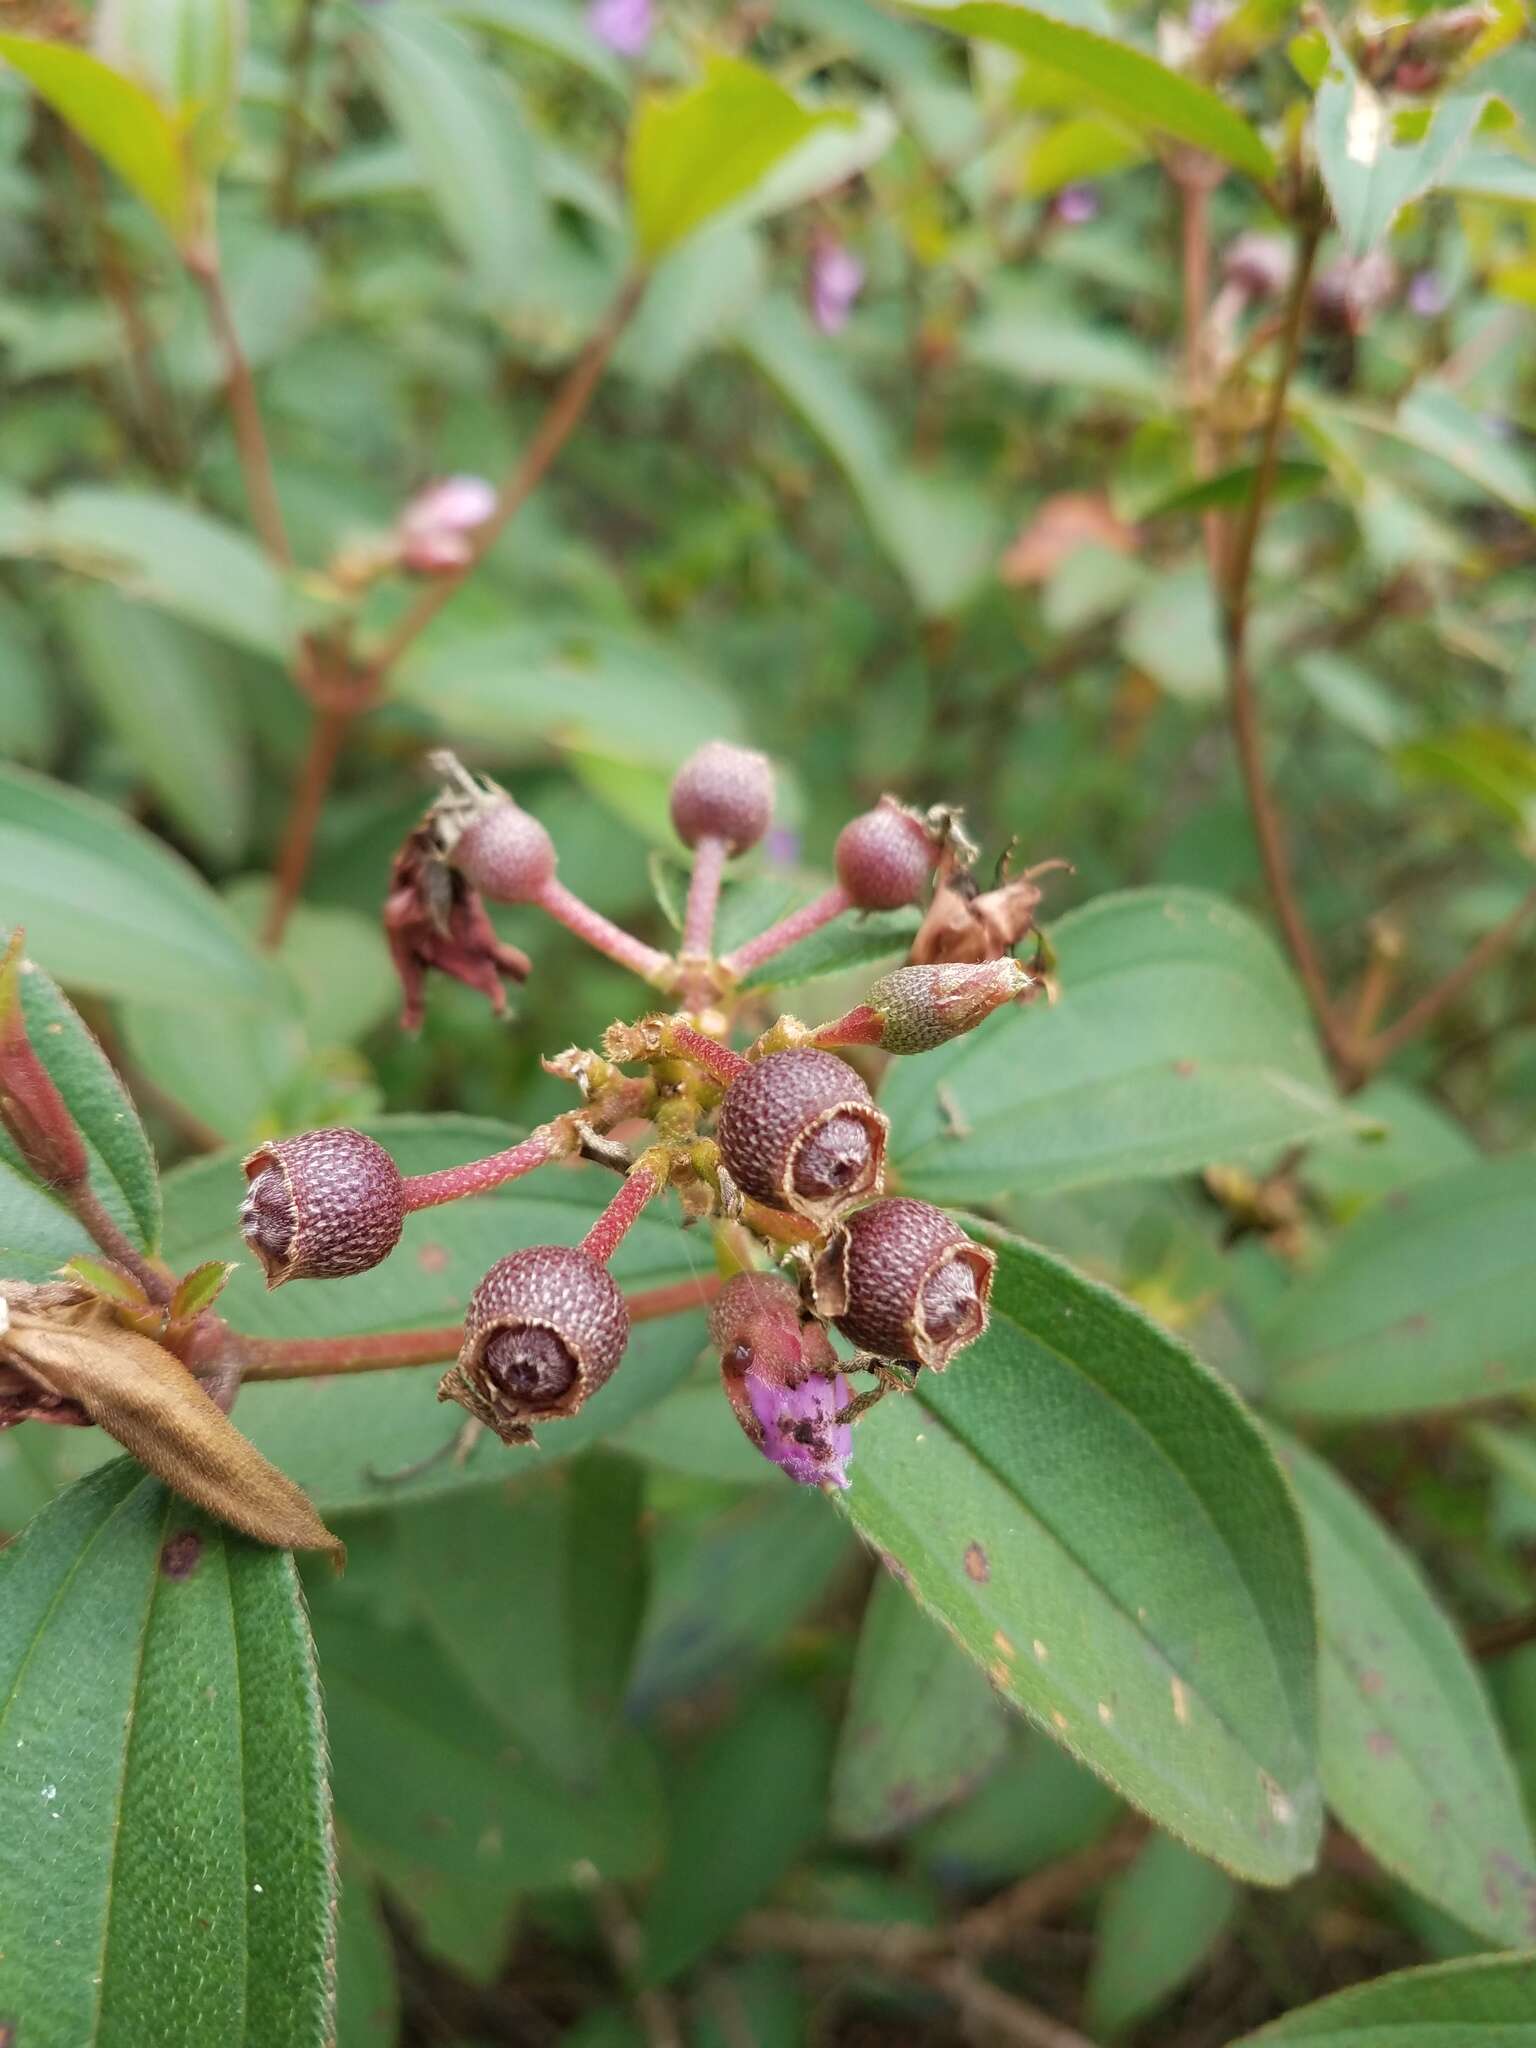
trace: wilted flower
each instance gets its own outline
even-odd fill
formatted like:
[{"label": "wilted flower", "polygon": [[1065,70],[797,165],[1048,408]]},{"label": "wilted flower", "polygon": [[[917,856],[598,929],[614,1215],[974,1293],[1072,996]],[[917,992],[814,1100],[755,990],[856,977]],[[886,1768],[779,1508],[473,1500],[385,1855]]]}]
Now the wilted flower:
[{"label": "wilted flower", "polygon": [[633,59],[643,52],[653,31],[654,19],[652,0],[592,0],[586,15],[587,25],[596,39],[617,55]]},{"label": "wilted flower", "polygon": [[824,234],[817,237],[812,249],[808,268],[807,289],[812,319],[823,334],[834,335],[843,329],[864,286],[866,275],[863,263],[847,245],[833,235]]},{"label": "wilted flower", "polygon": [[1320,325],[1358,334],[1390,299],[1398,286],[1398,270],[1391,257],[1381,250],[1373,250],[1361,257],[1340,256],[1323,270],[1312,285],[1313,314]]},{"label": "wilted flower", "polygon": [[431,814],[426,823],[410,834],[394,862],[383,914],[385,935],[403,991],[402,1029],[417,1030],[422,1022],[424,982],[428,971],[439,970],[486,995],[499,1015],[507,1007],[502,978],[525,981],[532,966],[526,954],[498,939],[478,892],[446,858]]},{"label": "wilted flower", "polygon": [[440,573],[464,567],[473,559],[475,534],[494,514],[497,504],[497,490],[485,479],[471,475],[455,475],[425,488],[408,502],[398,524],[401,563],[411,570],[425,574]]},{"label": "wilted flower", "polygon": [[852,1427],[835,1419],[851,1398],[848,1384],[842,1375],[812,1374],[795,1387],[776,1384],[749,1371],[743,1377],[744,1392],[761,1433],[759,1449],[798,1484],[830,1484],[843,1489],[849,1484],[847,1466],[852,1454]]},{"label": "wilted flower", "polygon": [[1100,212],[1100,200],[1096,187],[1090,183],[1080,182],[1063,186],[1055,195],[1051,211],[1056,221],[1063,226],[1079,226],[1093,221]]},{"label": "wilted flower", "polygon": [[1069,864],[1054,860],[1037,864],[1011,880],[1004,872],[994,889],[982,891],[971,873],[948,851],[942,861],[933,897],[908,955],[910,965],[923,965],[950,962],[980,962],[1004,958],[1034,929],[1035,912],[1043,896],[1036,877]]}]

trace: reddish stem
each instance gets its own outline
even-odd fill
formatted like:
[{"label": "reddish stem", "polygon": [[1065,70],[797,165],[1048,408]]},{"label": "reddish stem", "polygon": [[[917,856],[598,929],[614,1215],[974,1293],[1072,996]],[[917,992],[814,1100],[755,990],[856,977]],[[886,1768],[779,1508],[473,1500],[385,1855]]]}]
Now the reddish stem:
[{"label": "reddish stem", "polygon": [[141,1253],[111,1217],[87,1180],[75,1186],[60,1190],[75,1215],[100,1249],[109,1259],[126,1269],[141,1285],[150,1299],[158,1303],[168,1302],[174,1291],[174,1278],[164,1264]]},{"label": "reddish stem", "polygon": [[841,885],[836,885],[803,908],[789,915],[721,960],[721,970],[733,979],[740,979],[751,970],[840,916],[853,907],[851,898]]},{"label": "reddish stem", "polygon": [[482,1194],[530,1172],[569,1151],[569,1145],[559,1142],[556,1125],[542,1126],[516,1145],[484,1158],[434,1172],[405,1176],[402,1185],[407,1211],[413,1211]]},{"label": "reddish stem", "polygon": [[630,1171],[619,1191],[582,1240],[580,1249],[600,1263],[607,1264],[629,1230],[648,1204],[661,1191],[662,1180],[643,1162]]},{"label": "reddish stem", "polygon": [[316,710],[306,754],[295,785],[279,853],[272,893],[262,931],[262,944],[271,949],[279,944],[302,889],[311,858],[315,836],[341,752],[356,714],[350,706],[330,704]]},{"label": "reddish stem", "polygon": [[210,248],[192,252],[185,257],[188,270],[203,296],[211,328],[222,363],[225,391],[252,517],[264,548],[281,567],[291,567],[293,559],[280,504],[254,380],[237,331],[225,291],[216,251]]},{"label": "reddish stem", "polygon": [[728,1088],[746,1071],[749,1063],[743,1055],[681,1020],[668,1023],[665,1041],[669,1049],[706,1073],[723,1087]]},{"label": "reddish stem", "polygon": [[[450,1361],[458,1355],[464,1337],[461,1324],[412,1331],[395,1331],[319,1339],[267,1339],[230,1332],[228,1341],[247,1382],[277,1381],[409,1368]],[[708,1304],[724,1284],[720,1274],[710,1271],[683,1281],[626,1296],[631,1324],[663,1319]]]},{"label": "reddish stem", "polygon": [[860,1004],[843,1016],[817,1028],[805,1042],[812,1047],[825,1048],[879,1045],[884,1035],[886,1019],[867,1004]]},{"label": "reddish stem", "polygon": [[694,860],[685,914],[681,951],[684,957],[706,960],[712,953],[716,914],[728,848],[724,839],[705,835],[694,848]]},{"label": "reddish stem", "polygon": [[536,899],[538,906],[593,948],[648,982],[658,982],[669,972],[673,964],[669,955],[649,946],[602,915],[564,886],[557,878],[552,876]]}]

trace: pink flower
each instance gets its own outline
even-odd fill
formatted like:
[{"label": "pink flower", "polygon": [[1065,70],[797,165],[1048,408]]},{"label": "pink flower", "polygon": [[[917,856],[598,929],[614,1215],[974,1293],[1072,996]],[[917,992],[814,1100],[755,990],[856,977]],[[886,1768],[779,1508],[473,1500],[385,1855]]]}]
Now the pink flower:
[{"label": "pink flower", "polygon": [[1087,224],[1097,217],[1100,210],[1100,201],[1096,188],[1090,183],[1075,183],[1062,187],[1055,196],[1052,210],[1057,221],[1063,226],[1077,226]]},{"label": "pink flower", "polygon": [[843,329],[864,286],[866,273],[863,263],[844,243],[832,236],[820,236],[811,251],[807,282],[808,297],[813,321],[823,334],[834,335]]},{"label": "pink flower", "polygon": [[654,28],[653,0],[593,0],[586,13],[587,26],[598,41],[619,56],[635,59],[644,51]]},{"label": "pink flower", "polygon": [[487,480],[471,475],[454,475],[424,488],[409,501],[400,518],[397,529],[402,563],[418,573],[439,573],[467,566],[474,554],[473,535],[493,516],[497,505],[497,491]]},{"label": "pink flower", "polygon": [[838,1423],[835,1418],[851,1397],[843,1375],[812,1374],[795,1386],[786,1386],[749,1369],[744,1376],[744,1387],[753,1415],[761,1431],[760,1450],[798,1484],[813,1485],[827,1483],[843,1489],[849,1484],[846,1468],[852,1453],[852,1425]]}]

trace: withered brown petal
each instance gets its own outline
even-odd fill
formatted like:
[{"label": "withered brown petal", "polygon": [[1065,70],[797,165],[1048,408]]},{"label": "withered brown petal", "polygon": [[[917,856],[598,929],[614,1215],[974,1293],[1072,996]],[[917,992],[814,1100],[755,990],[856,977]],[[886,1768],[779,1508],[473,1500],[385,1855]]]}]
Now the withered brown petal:
[{"label": "withered brown petal", "polygon": [[345,1548],[326,1528],[303,1490],[269,1463],[235,1427],[178,1359],[148,1338],[121,1326],[104,1304],[92,1301],[70,1306],[52,1301],[28,1308],[11,1299],[0,1355],[48,1393],[77,1402],[87,1415],[176,1493],[255,1540],[278,1548],[322,1550],[342,1562]]}]

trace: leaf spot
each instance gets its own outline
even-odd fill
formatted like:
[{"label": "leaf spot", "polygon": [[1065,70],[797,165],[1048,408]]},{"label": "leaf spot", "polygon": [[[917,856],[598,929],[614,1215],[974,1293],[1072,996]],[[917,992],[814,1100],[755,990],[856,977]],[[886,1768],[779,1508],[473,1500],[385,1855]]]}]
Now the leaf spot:
[{"label": "leaf spot", "polygon": [[1372,1756],[1381,1759],[1389,1758],[1396,1753],[1398,1746],[1396,1740],[1388,1731],[1381,1729],[1373,1729],[1367,1732],[1366,1747]]},{"label": "leaf spot", "polygon": [[1032,1641],[1032,1651],[1037,1661],[1043,1664],[1048,1661],[1049,1653],[1046,1645],[1041,1639],[1037,1638]]},{"label": "leaf spot", "polygon": [[1004,1659],[1010,1661],[1015,1659],[1017,1654],[1014,1646],[1005,1633],[1000,1630],[995,1632],[993,1640],[996,1647]]},{"label": "leaf spot", "polygon": [[1385,1684],[1385,1675],[1379,1669],[1371,1668],[1361,1672],[1359,1680],[1359,1689],[1365,1697],[1374,1697],[1381,1693]]},{"label": "leaf spot", "polygon": [[1277,1783],[1265,1772],[1260,1772],[1260,1781],[1271,1815],[1277,1824],[1288,1827],[1295,1819],[1294,1804]]},{"label": "leaf spot", "polygon": [[1188,1688],[1179,1677],[1175,1676],[1170,1679],[1170,1688],[1174,1715],[1177,1722],[1182,1726],[1188,1726],[1190,1718],[1190,1710]]},{"label": "leaf spot", "polygon": [[163,1575],[174,1581],[184,1581],[192,1575],[200,1561],[203,1544],[202,1536],[193,1530],[182,1530],[168,1539],[161,1550],[160,1569]]},{"label": "leaf spot", "polygon": [[417,1262],[420,1269],[426,1274],[436,1274],[442,1272],[450,1263],[449,1253],[441,1243],[429,1242],[421,1246],[417,1254]]},{"label": "leaf spot", "polygon": [[1100,1700],[1097,1704],[1097,1713],[1101,1723],[1106,1727],[1110,1726],[1114,1720],[1113,1710],[1109,1702]]},{"label": "leaf spot", "polygon": [[1172,1070],[1175,1075],[1181,1078],[1188,1078],[1194,1076],[1198,1071],[1198,1063],[1192,1059],[1182,1058],[1172,1063]]},{"label": "leaf spot", "polygon": [[1059,1710],[1053,1710],[1051,1717],[1054,1726],[1061,1732],[1065,1732],[1069,1725],[1067,1717]]},{"label": "leaf spot", "polygon": [[990,1576],[990,1566],[984,1549],[974,1541],[967,1546],[964,1555],[964,1567],[968,1577],[976,1583],[986,1583]]}]

